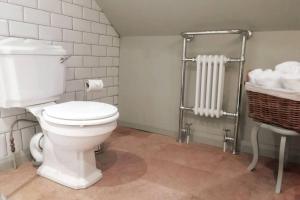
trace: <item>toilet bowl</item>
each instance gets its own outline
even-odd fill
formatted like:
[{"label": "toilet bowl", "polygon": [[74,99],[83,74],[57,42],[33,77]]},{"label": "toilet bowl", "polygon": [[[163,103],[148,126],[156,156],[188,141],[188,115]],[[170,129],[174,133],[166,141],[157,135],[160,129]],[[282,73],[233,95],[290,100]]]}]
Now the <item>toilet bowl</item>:
[{"label": "toilet bowl", "polygon": [[116,121],[119,115],[117,108],[111,105],[103,103],[82,101],[74,101],[47,106],[39,105],[40,110],[35,107],[30,107],[28,110],[34,114],[39,120],[44,135],[43,142],[43,162],[37,171],[38,174],[51,180],[74,189],[82,189],[90,186],[102,178],[101,170],[97,169],[94,150],[96,146],[104,142],[110,135],[117,125]]}]

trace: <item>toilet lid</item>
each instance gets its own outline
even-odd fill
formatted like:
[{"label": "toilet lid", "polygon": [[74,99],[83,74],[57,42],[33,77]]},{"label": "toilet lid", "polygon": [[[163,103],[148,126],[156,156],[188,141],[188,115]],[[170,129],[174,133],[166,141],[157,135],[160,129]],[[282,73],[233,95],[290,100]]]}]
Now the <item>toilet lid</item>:
[{"label": "toilet lid", "polygon": [[44,108],[44,114],[45,114],[50,117],[65,120],[80,121],[95,120],[108,118],[113,116],[117,114],[118,113],[118,109],[114,106],[109,104],[97,102],[83,101],[70,101],[72,102],[68,102],[54,105]]}]

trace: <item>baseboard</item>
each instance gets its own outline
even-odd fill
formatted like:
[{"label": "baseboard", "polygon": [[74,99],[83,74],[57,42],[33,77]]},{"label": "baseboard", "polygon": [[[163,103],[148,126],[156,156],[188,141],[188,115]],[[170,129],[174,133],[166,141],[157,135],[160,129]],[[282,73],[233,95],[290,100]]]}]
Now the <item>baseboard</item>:
[{"label": "baseboard", "polygon": [[[178,133],[174,131],[170,131],[150,126],[133,123],[126,122],[122,121],[120,121],[117,123],[121,126],[137,129],[153,133],[155,133],[172,137],[176,140],[177,136]],[[192,135],[190,139],[191,142],[196,143],[202,143],[214,146],[221,147],[222,147],[223,143],[223,137],[218,135],[210,135],[210,137],[206,137],[205,135]]]},{"label": "baseboard", "polygon": [[[175,140],[177,137],[177,133],[178,132],[165,130],[153,127],[134,123],[130,123],[122,121],[119,121],[119,125],[122,126],[141,130],[153,133],[156,133],[173,137]],[[205,135],[194,135],[196,134],[192,135],[191,142],[195,143],[199,143],[206,144],[222,148],[223,146],[223,137],[219,135],[215,134],[210,134],[210,135],[206,137]],[[259,147],[259,152],[260,156],[263,156],[273,158],[278,158],[279,145],[272,145],[260,144]],[[299,163],[300,163],[300,150],[298,149],[294,149],[290,148],[289,151],[288,160],[292,162]],[[252,147],[250,141],[244,140],[240,142],[240,152],[252,154]]]},{"label": "baseboard", "polygon": [[157,128],[150,126],[144,125],[133,123],[121,121],[118,121],[118,125],[121,126],[125,127],[132,128],[145,131],[153,133],[156,133],[169,136],[174,137],[176,137],[177,136],[177,132],[173,131],[170,131],[162,129]]}]

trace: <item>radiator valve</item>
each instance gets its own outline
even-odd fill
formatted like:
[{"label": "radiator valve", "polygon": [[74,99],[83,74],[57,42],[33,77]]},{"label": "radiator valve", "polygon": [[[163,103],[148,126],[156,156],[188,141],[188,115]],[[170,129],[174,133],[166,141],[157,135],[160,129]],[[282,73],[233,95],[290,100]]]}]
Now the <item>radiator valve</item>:
[{"label": "radiator valve", "polygon": [[223,146],[223,151],[226,152],[227,148],[227,144],[230,143],[234,142],[234,138],[229,136],[231,132],[231,130],[229,129],[224,129],[224,139],[223,143],[224,141]]},{"label": "radiator valve", "polygon": [[185,131],[186,129],[185,134],[186,144],[189,144],[191,133],[191,129],[192,123],[186,123],[185,126]]}]

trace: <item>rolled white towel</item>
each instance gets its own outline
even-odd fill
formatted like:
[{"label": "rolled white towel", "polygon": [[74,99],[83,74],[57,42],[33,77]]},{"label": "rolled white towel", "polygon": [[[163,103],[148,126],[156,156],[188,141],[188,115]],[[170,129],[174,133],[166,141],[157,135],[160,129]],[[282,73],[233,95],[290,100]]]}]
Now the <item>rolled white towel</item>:
[{"label": "rolled white towel", "polygon": [[282,74],[281,77],[281,82],[284,89],[293,91],[300,92],[300,74]]},{"label": "rolled white towel", "polygon": [[267,88],[274,89],[282,88],[281,79],[281,74],[279,72],[268,69],[269,70],[266,70],[261,73],[256,75],[255,82],[256,85]]},{"label": "rolled white towel", "polygon": [[283,74],[300,74],[300,62],[294,61],[287,61],[289,62],[284,62],[279,64],[275,66],[275,71],[277,71]]},{"label": "rolled white towel", "polygon": [[255,84],[256,84],[256,77],[263,73],[263,70],[260,68],[253,70],[248,73],[249,81],[250,83]]}]

